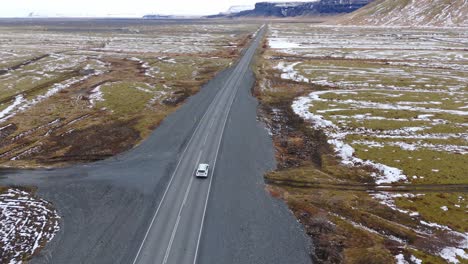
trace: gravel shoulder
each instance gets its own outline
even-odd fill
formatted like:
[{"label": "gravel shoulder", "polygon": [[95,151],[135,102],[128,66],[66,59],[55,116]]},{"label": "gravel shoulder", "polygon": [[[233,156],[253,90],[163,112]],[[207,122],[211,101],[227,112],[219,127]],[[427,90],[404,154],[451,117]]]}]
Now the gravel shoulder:
[{"label": "gravel shoulder", "polygon": [[[208,205],[203,240],[200,250],[199,263],[305,263],[311,263],[309,252],[311,245],[303,229],[283,202],[272,197],[266,192],[263,176],[266,171],[273,170],[276,166],[272,141],[263,124],[256,119],[258,101],[251,96],[250,89],[240,89],[233,104],[225,132],[215,173],[212,190]],[[244,79],[243,87],[248,88],[254,84],[254,78],[252,74],[248,74]]]}]

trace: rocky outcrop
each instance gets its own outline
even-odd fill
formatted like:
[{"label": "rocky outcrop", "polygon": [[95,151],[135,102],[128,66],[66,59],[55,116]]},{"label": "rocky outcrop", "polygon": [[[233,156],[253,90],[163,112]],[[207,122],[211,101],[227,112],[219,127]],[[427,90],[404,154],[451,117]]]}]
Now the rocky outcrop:
[{"label": "rocky outcrop", "polygon": [[284,2],[280,3],[274,2],[261,2],[256,4],[254,10],[249,10],[240,12],[234,15],[236,17],[242,17],[246,16],[257,17],[288,17],[305,16],[327,14],[350,13],[360,8],[373,1],[374,0],[318,0],[320,1],[302,2]]}]

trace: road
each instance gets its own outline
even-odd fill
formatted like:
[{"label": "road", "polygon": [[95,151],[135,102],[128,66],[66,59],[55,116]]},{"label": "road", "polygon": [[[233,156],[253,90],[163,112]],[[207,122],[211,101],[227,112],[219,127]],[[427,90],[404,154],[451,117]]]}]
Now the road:
[{"label": "road", "polygon": [[[301,226],[282,201],[273,198],[266,192],[263,177],[264,173],[275,168],[274,151],[272,142],[263,124],[256,119],[258,102],[250,95],[255,79],[249,65],[260,38],[256,38],[240,60],[233,66],[220,73],[165,120],[143,143],[131,150],[106,160],[94,163],[50,170],[0,170],[0,185],[32,185],[38,187],[38,195],[54,204],[62,218],[60,230],[55,238],[31,260],[31,264],[93,263],[106,264],[123,263],[189,263],[218,264],[255,264],[310,263],[310,243]],[[198,179],[192,176],[198,162],[211,163],[211,171],[208,179]]]},{"label": "road", "polygon": [[[201,236],[203,228],[207,204],[213,178],[217,176],[216,163],[221,143],[231,107],[240,86],[240,82],[248,71],[255,52],[264,34],[264,27],[262,27],[250,46],[236,66],[232,74],[225,84],[220,87],[218,93],[199,122],[171,177],[169,184],[156,211],[135,258],[133,264],[159,263],[163,264],[170,263],[196,263]],[[211,165],[210,176],[206,179],[194,177],[194,171],[199,163],[206,163]]]}]

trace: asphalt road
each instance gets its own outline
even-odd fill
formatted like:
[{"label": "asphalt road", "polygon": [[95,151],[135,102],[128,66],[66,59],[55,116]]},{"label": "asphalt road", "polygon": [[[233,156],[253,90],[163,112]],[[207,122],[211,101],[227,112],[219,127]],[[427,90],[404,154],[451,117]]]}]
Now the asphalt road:
[{"label": "asphalt road", "polygon": [[[199,122],[172,175],[170,182],[158,207],[137,254],[133,264],[154,263],[196,263],[197,259],[200,240],[203,228],[207,204],[210,193],[212,181],[220,171],[216,169],[216,165],[218,154],[231,107],[240,85],[240,80],[243,79],[251,64],[252,59],[265,31],[261,29],[252,43],[234,69],[232,74],[225,84],[220,87],[218,93]],[[207,163],[212,167],[208,179],[194,178],[194,172],[199,163]]]},{"label": "asphalt road", "polygon": [[[311,246],[300,225],[282,202],[270,197],[264,189],[263,174],[275,167],[274,154],[271,140],[262,124],[256,120],[257,101],[249,93],[255,80],[249,65],[261,38],[256,38],[239,62],[219,75],[203,87],[199,93],[191,98],[177,111],[166,119],[151,136],[139,146],[130,151],[104,161],[62,169],[26,171],[22,170],[4,170],[0,172],[0,184],[31,185],[37,186],[39,195],[54,203],[62,217],[61,228],[56,237],[38,254],[32,259],[31,263],[165,263],[256,263],[310,263],[309,251]],[[210,176],[206,179],[196,179],[193,174],[199,162],[211,163]]]}]

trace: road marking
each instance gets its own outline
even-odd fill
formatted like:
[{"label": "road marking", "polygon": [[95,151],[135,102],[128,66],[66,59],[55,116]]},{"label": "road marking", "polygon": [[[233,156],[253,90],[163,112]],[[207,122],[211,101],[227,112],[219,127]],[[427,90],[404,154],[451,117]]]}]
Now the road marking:
[{"label": "road marking", "polygon": [[[214,107],[222,96],[223,95],[228,92],[227,86],[228,88],[230,86],[234,79],[239,79],[241,75],[237,78],[235,77],[236,73],[240,73],[245,70],[239,70],[244,67],[235,67],[231,75],[223,86],[223,89],[218,90],[215,96],[197,125],[186,146],[180,157],[175,169],[167,186],[156,211],[154,215],[146,232],[142,242],[134,259],[133,264],[136,264],[137,261],[148,236],[160,209],[164,201],[168,191],[172,184],[174,178],[185,155],[195,136],[199,130],[208,113],[211,112]],[[196,262],[204,220],[205,219],[207,204],[211,188],[212,180],[213,177],[211,177],[203,214],[202,221],[199,233],[194,261],[194,263]],[[225,118],[223,127],[217,150],[214,164],[216,164],[216,160],[224,131],[227,119],[227,117]],[[238,66],[242,65],[242,60],[249,51],[249,47],[244,55],[240,60]],[[231,102],[228,114],[229,115],[231,108],[234,98],[233,98]],[[180,218],[180,211],[176,224],[178,225]],[[233,97],[237,94],[238,86],[233,96]],[[192,176],[189,186],[190,186],[193,180]],[[257,40],[252,43],[257,43],[257,47],[258,45]],[[212,124],[209,126],[212,126],[214,122],[212,119]],[[185,202],[184,201],[181,207],[182,208]],[[257,48],[255,46],[254,52]],[[172,242],[169,243],[172,245]],[[214,165],[213,170],[214,171]]]},{"label": "road marking", "polygon": [[214,117],[211,121],[210,125],[209,126],[209,130],[211,130],[213,126],[215,118],[214,120]]},{"label": "road marking", "polygon": [[[167,262],[171,249],[179,224],[183,208],[187,200],[189,192],[190,192],[194,176],[192,175],[188,186],[185,192],[184,198],[182,203],[179,209],[177,220],[175,225],[173,228],[170,240],[164,256],[163,264],[167,263]],[[200,151],[196,164],[200,163],[201,154],[202,156],[202,151]]]},{"label": "road marking", "polygon": [[206,134],[203,145],[204,147],[205,145],[206,144],[209,133],[206,133]]},{"label": "road marking", "polygon": [[[134,260],[132,264],[136,264],[138,258],[140,254],[146,240],[153,225],[157,215],[165,198],[170,187],[181,163],[184,158],[186,152],[191,144],[191,143],[197,132],[201,126],[202,122],[206,117],[212,107],[214,107],[215,103],[217,100],[221,95],[223,90],[218,90],[216,95],[213,99],[209,106],[200,120],[184,150],[180,157],[180,158],[172,175],[170,181],[167,186],[162,198],[154,215],[146,232],[143,240],[138,250]],[[227,80],[230,81],[231,77]]]},{"label": "road marking", "polygon": [[[212,118],[212,119],[208,128],[208,131],[211,131],[212,128],[214,123],[215,118]],[[205,145],[206,144],[209,133],[206,133],[206,134],[203,145],[204,147]]]},{"label": "road marking", "polygon": [[[205,201],[204,209],[197,242],[195,254],[193,262],[193,264],[196,264],[198,255],[198,253],[201,237],[202,232],[207,209],[208,201],[210,195],[211,187],[216,165],[218,155],[221,143],[226,125],[230,112],[232,108],[232,105],[237,94],[239,89],[239,85],[238,87],[237,85],[236,90],[232,96],[232,100],[230,100],[230,103],[229,110],[224,120],[223,129],[222,129],[220,138],[218,142],[217,150],[215,156],[215,160],[213,164],[212,175],[210,178],[210,180],[207,195]],[[239,79],[245,75],[245,71],[241,71],[242,75],[238,75],[240,76],[236,79]],[[254,51],[256,51],[258,47],[255,47]],[[249,51],[247,49],[246,56]],[[255,45],[256,41],[254,41]]]}]

